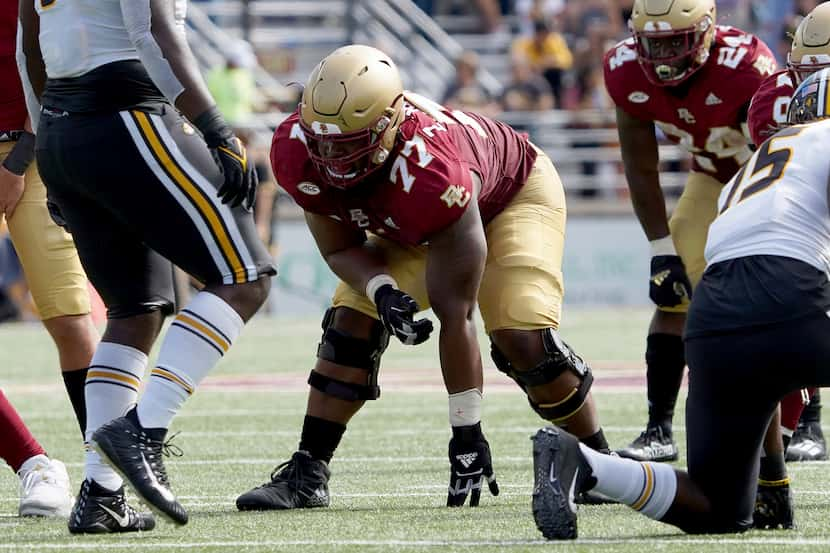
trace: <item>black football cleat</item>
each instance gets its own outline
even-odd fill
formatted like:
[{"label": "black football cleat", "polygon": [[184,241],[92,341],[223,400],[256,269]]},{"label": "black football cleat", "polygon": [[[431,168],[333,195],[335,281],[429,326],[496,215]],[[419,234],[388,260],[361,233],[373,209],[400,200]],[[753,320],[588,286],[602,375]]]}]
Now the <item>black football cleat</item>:
[{"label": "black football cleat", "polygon": [[534,486],[532,501],[533,514],[537,527],[546,539],[575,539],[577,535],[577,508],[574,497],[596,485],[590,466],[580,450],[578,439],[564,431],[554,427],[547,427],[539,430],[532,439],[533,446]]},{"label": "black football cleat", "polygon": [[313,459],[307,451],[297,451],[292,455],[291,459],[277,466],[272,473],[270,481],[239,496],[236,502],[237,508],[242,511],[251,510],[279,510],[305,508],[328,507],[330,503],[328,484],[330,472],[325,462]]},{"label": "black football cleat", "polygon": [[753,517],[753,527],[760,529],[795,529],[794,519],[793,498],[788,478],[780,481],[770,482],[759,480]]},{"label": "black football cleat", "polygon": [[678,448],[670,432],[665,432],[661,426],[649,426],[630,444],[626,447],[615,451],[619,456],[642,462],[669,462],[678,460]]},{"label": "black football cleat", "polygon": [[139,513],[126,503],[123,485],[119,490],[112,491],[108,490],[99,485],[93,480],[84,480],[68,521],[69,532],[73,534],[93,534],[150,531],[155,527],[155,521],[151,513]]},{"label": "black football cleat", "polygon": [[819,422],[813,422],[803,423],[799,422],[798,426],[793,434],[785,453],[785,461],[790,462],[819,461],[827,460],[827,452],[825,439]]},{"label": "black football cleat", "polygon": [[179,525],[187,524],[188,515],[185,509],[176,499],[171,490],[161,455],[173,454],[180,457],[181,452],[176,446],[165,443],[166,429],[148,429],[141,426],[138,420],[135,407],[124,416],[111,421],[94,432],[90,443],[106,462],[112,466],[122,476],[135,492],[153,511]]}]

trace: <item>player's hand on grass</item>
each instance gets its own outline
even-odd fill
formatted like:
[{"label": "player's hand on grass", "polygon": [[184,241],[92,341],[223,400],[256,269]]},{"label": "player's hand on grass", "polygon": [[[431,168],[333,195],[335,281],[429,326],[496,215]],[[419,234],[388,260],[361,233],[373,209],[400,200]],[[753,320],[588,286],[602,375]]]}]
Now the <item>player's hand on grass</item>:
[{"label": "player's hand on grass", "polygon": [[481,431],[480,423],[471,426],[453,427],[453,436],[449,443],[449,458],[451,469],[450,480],[447,499],[447,506],[452,507],[463,506],[468,496],[470,497],[469,506],[473,507],[478,506],[483,485],[486,480],[491,494],[496,497],[500,492],[493,469],[489,444]]}]

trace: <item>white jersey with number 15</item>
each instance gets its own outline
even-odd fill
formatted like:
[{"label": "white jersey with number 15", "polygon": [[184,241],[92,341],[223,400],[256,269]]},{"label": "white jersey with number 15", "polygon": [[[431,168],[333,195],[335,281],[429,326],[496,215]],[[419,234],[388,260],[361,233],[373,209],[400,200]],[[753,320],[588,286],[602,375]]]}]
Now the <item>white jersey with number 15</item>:
[{"label": "white jersey with number 15", "polygon": [[718,204],[719,214],[710,227],[705,252],[708,264],[741,257],[756,255],[777,255],[801,260],[823,271],[830,271],[830,212],[828,208],[828,179],[830,175],[830,159],[827,152],[827,145],[830,141],[830,119],[818,122],[789,127],[777,133],[762,144],[752,157],[722,190]]}]

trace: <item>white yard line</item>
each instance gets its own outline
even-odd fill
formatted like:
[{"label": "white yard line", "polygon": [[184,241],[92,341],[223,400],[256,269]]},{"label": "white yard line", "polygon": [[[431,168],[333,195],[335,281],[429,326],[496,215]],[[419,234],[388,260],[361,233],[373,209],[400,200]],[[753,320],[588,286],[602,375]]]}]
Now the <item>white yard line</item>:
[{"label": "white yard line", "polygon": [[[393,464],[398,465],[402,463],[445,463],[448,459],[444,456],[379,456],[377,457],[337,457],[332,461],[333,466],[356,464]],[[278,458],[233,458],[211,459],[191,459],[183,458],[169,461],[170,466],[231,465],[272,465],[281,460]],[[814,470],[825,470],[830,461],[815,461],[817,462],[801,463],[788,465],[788,470],[793,473],[806,472]],[[521,456],[498,456],[498,461],[513,463],[525,463],[530,461],[530,454]],[[85,463],[77,462],[65,462],[66,467],[83,467]]]},{"label": "white yard line", "polygon": [[450,547],[469,549],[482,547],[535,546],[549,548],[555,546],[614,545],[641,545],[645,547],[688,545],[750,545],[787,547],[788,546],[830,546],[830,539],[816,538],[702,538],[679,537],[677,538],[627,538],[583,539],[567,542],[553,542],[545,540],[386,540],[278,540],[256,541],[214,541],[190,542],[180,541],[160,542],[149,539],[136,538],[117,542],[104,542],[83,540],[79,538],[69,542],[53,542],[0,544],[0,550],[8,550],[79,549],[90,550],[139,549],[187,549],[204,547],[221,548],[256,547],[260,548],[311,547],[329,546],[333,547],[356,546],[437,548],[441,549]]},{"label": "white yard line", "polygon": [[[253,430],[235,431],[231,430],[223,431],[195,431],[183,430],[181,438],[200,437],[263,437],[267,436],[282,437],[299,437],[300,428],[292,430]],[[413,436],[427,434],[450,435],[449,427],[443,428],[418,428],[408,427],[395,429],[383,430],[381,435]],[[529,435],[534,433],[544,425],[542,420],[538,426],[486,427],[486,434],[509,433],[525,433]],[[603,426],[604,432],[635,432],[642,431],[643,426]],[[350,435],[378,436],[378,432],[373,430],[364,428],[358,423],[358,428],[348,430]],[[685,428],[681,426],[674,426],[674,432],[685,432]]]}]

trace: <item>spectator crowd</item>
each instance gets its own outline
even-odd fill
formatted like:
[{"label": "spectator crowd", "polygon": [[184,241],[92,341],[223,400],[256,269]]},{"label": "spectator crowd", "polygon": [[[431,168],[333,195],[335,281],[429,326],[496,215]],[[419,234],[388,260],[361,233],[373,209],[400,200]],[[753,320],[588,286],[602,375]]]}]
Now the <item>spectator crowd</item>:
[{"label": "spectator crowd", "polygon": [[[618,41],[630,35],[627,25],[634,0],[477,0],[473,3],[450,0],[417,0],[416,4],[431,15],[480,15],[480,33],[503,36],[509,39],[510,76],[498,97],[484,89],[474,78],[479,66],[477,55],[467,50],[458,58],[456,80],[447,89],[443,97],[444,103],[454,107],[479,111],[491,115],[503,111],[535,111],[553,109],[609,109],[613,106],[605,91],[602,78],[602,55]],[[789,36],[803,17],[821,2],[816,0],[718,0],[718,23],[735,26],[758,35],[776,54],[779,65],[784,65],[791,41]]]}]

